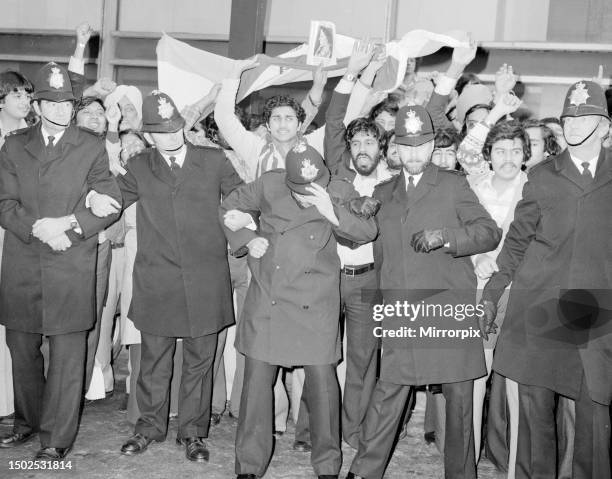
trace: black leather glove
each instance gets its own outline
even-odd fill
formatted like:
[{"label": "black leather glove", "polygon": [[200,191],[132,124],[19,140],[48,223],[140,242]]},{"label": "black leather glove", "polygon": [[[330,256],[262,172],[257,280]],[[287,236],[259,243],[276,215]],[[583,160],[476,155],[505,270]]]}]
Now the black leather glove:
[{"label": "black leather glove", "polygon": [[444,231],[442,228],[437,230],[423,230],[418,232],[413,235],[410,244],[416,252],[423,253],[427,253],[431,251],[442,247],[445,243]]},{"label": "black leather glove", "polygon": [[377,200],[368,196],[361,196],[363,197],[356,198],[349,201],[349,210],[354,214],[368,219],[376,215],[379,210],[381,205],[380,201]]},{"label": "black leather glove", "polygon": [[487,300],[481,300],[479,304],[484,312],[482,315],[478,316],[478,323],[482,336],[487,341],[489,333],[497,334],[497,325],[494,321],[497,315],[497,308],[496,304],[491,301]]}]

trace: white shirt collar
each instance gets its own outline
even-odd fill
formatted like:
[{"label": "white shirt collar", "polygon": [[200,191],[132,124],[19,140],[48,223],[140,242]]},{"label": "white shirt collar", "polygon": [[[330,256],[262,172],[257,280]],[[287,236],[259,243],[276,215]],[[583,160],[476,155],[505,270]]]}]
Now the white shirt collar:
[{"label": "white shirt collar", "polygon": [[171,165],[170,158],[171,156],[176,158],[175,159],[176,163],[181,167],[183,166],[186,156],[187,149],[186,145],[182,145],[184,146],[174,154],[170,155],[163,153],[159,152],[169,166]]},{"label": "white shirt collar", "polygon": [[[589,165],[588,167],[594,179],[595,176],[596,168],[599,155],[598,155],[596,156],[590,160],[588,160]],[[570,153],[570,157],[572,161],[578,170],[580,174],[582,174],[584,169],[582,165],[584,161],[576,158]]]},{"label": "white shirt collar", "polygon": [[423,172],[420,173],[416,175],[411,175],[404,169],[403,168],[404,180],[405,178],[406,189],[408,188],[409,182],[409,176],[412,176],[413,178],[414,183],[415,187],[417,186],[423,174]]},{"label": "white shirt collar", "polygon": [[46,146],[48,145],[48,138],[49,136],[53,136],[54,140],[54,145],[57,145],[60,140],[64,134],[65,133],[65,129],[57,133],[53,134],[49,133],[45,128],[43,124],[41,122],[41,132],[43,137],[43,141]]}]

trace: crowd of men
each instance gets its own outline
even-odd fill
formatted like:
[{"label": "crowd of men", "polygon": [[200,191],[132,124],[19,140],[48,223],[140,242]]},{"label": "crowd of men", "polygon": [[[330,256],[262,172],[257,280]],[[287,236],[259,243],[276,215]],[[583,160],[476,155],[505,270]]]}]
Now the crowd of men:
[{"label": "crowd of men", "polygon": [[[491,88],[464,71],[476,55],[476,43],[454,49],[449,69],[431,78],[419,74],[411,61],[400,89],[384,95],[371,87],[386,58],[368,41],[356,41],[346,71],[333,90],[323,126],[314,125],[327,79],[321,68],[313,73],[314,85],[302,103],[282,94],[266,99],[262,114],[248,117],[235,103],[242,73],[256,66],[253,60],[236,61],[233,74],[196,103],[180,111],[166,93],[155,91],[143,98],[139,89],[102,79],[85,88],[82,55],[91,31],[81,24],[68,70],[52,62],[42,67],[32,82],[17,71],[0,72],[0,225],[4,230],[0,284],[0,369],[2,422],[13,422],[13,432],[0,439],[0,448],[18,447],[39,435],[41,460],[64,460],[76,439],[83,401],[113,394],[113,323],[118,313],[121,343],[129,347],[128,418],[135,429],[118,450],[134,456],[167,437],[169,416],[178,416],[177,441],[189,461],[208,462],[207,434],[226,412],[237,417],[235,473],[239,479],[262,478],[273,453],[274,435],[284,433],[289,408],[282,376],[293,371],[292,408],[296,425],[295,450],[309,452],[315,474],[322,479],[338,478],[342,464],[341,441],[356,450],[347,478],[381,479],[411,415],[416,388],[427,387],[425,439],[441,449],[446,478],[476,478],[481,450],[510,478],[610,478],[610,406],[612,399],[612,162],[609,105],[600,82],[586,79],[569,86],[559,118],[534,119],[515,92],[517,78],[510,65],[502,65]],[[235,321],[235,350],[224,343]],[[421,308],[411,316],[407,304]],[[49,352],[40,350],[45,337]]]}]

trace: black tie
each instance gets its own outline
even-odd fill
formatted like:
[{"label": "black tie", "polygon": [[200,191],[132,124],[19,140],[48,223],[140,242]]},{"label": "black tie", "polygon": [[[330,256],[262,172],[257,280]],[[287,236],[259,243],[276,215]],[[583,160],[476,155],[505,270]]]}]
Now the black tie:
[{"label": "black tie", "polygon": [[170,166],[170,167],[173,173],[176,175],[180,169],[180,165],[176,162],[176,157],[172,156],[170,158],[169,156]]},{"label": "black tie", "polygon": [[54,144],[55,139],[54,136],[48,136],[48,142],[46,146],[46,150],[48,155],[51,155],[54,150],[55,145]]},{"label": "black tie", "polygon": [[412,175],[408,176],[408,180],[409,182],[407,186],[407,195],[409,196],[413,193],[416,188],[416,186],[414,182],[414,176],[410,176]]},{"label": "black tie", "polygon": [[589,168],[589,162],[582,162],[581,164],[583,168],[582,177],[583,184],[585,187],[591,184],[593,180],[593,177]]}]

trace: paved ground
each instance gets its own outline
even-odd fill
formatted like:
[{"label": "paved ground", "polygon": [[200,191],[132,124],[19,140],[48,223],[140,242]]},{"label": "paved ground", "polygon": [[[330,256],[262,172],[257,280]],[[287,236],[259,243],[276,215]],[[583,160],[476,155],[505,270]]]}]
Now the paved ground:
[{"label": "paved ground", "polygon": [[[119,408],[124,398],[124,380],[116,382],[116,391],[113,397],[88,405],[84,410],[78,437],[73,450],[68,458],[73,460],[73,471],[43,472],[22,472],[9,469],[11,460],[31,460],[40,445],[37,440],[14,450],[0,449],[0,479],[11,478],[74,477],[92,479],[150,479],[187,478],[220,479],[234,478],[234,439],[237,421],[224,415],[222,422],[211,430],[208,442],[211,457],[209,464],[193,464],[184,458],[183,449],[175,446],[176,422],[171,420],[168,438],[165,443],[153,443],[144,454],[134,457],[127,457],[119,454],[120,445],[131,435],[132,427],[127,423],[125,412],[120,412]],[[443,471],[441,458],[435,446],[425,444],[422,438],[424,410],[424,396],[420,396],[409,427],[408,436],[399,443],[385,476],[389,479],[443,478]],[[287,432],[277,442],[274,455],[266,475],[266,479],[295,479],[315,477],[309,462],[309,454],[296,452],[291,449],[294,427],[290,424]],[[504,475],[495,471],[493,466],[484,458],[479,465],[479,479],[501,479]],[[344,458],[341,479],[346,475],[354,454],[350,447],[343,445]],[[0,425],[0,434],[9,433],[11,429]],[[125,377],[125,368],[120,366],[119,377]],[[125,364],[123,354],[120,363]]]}]

